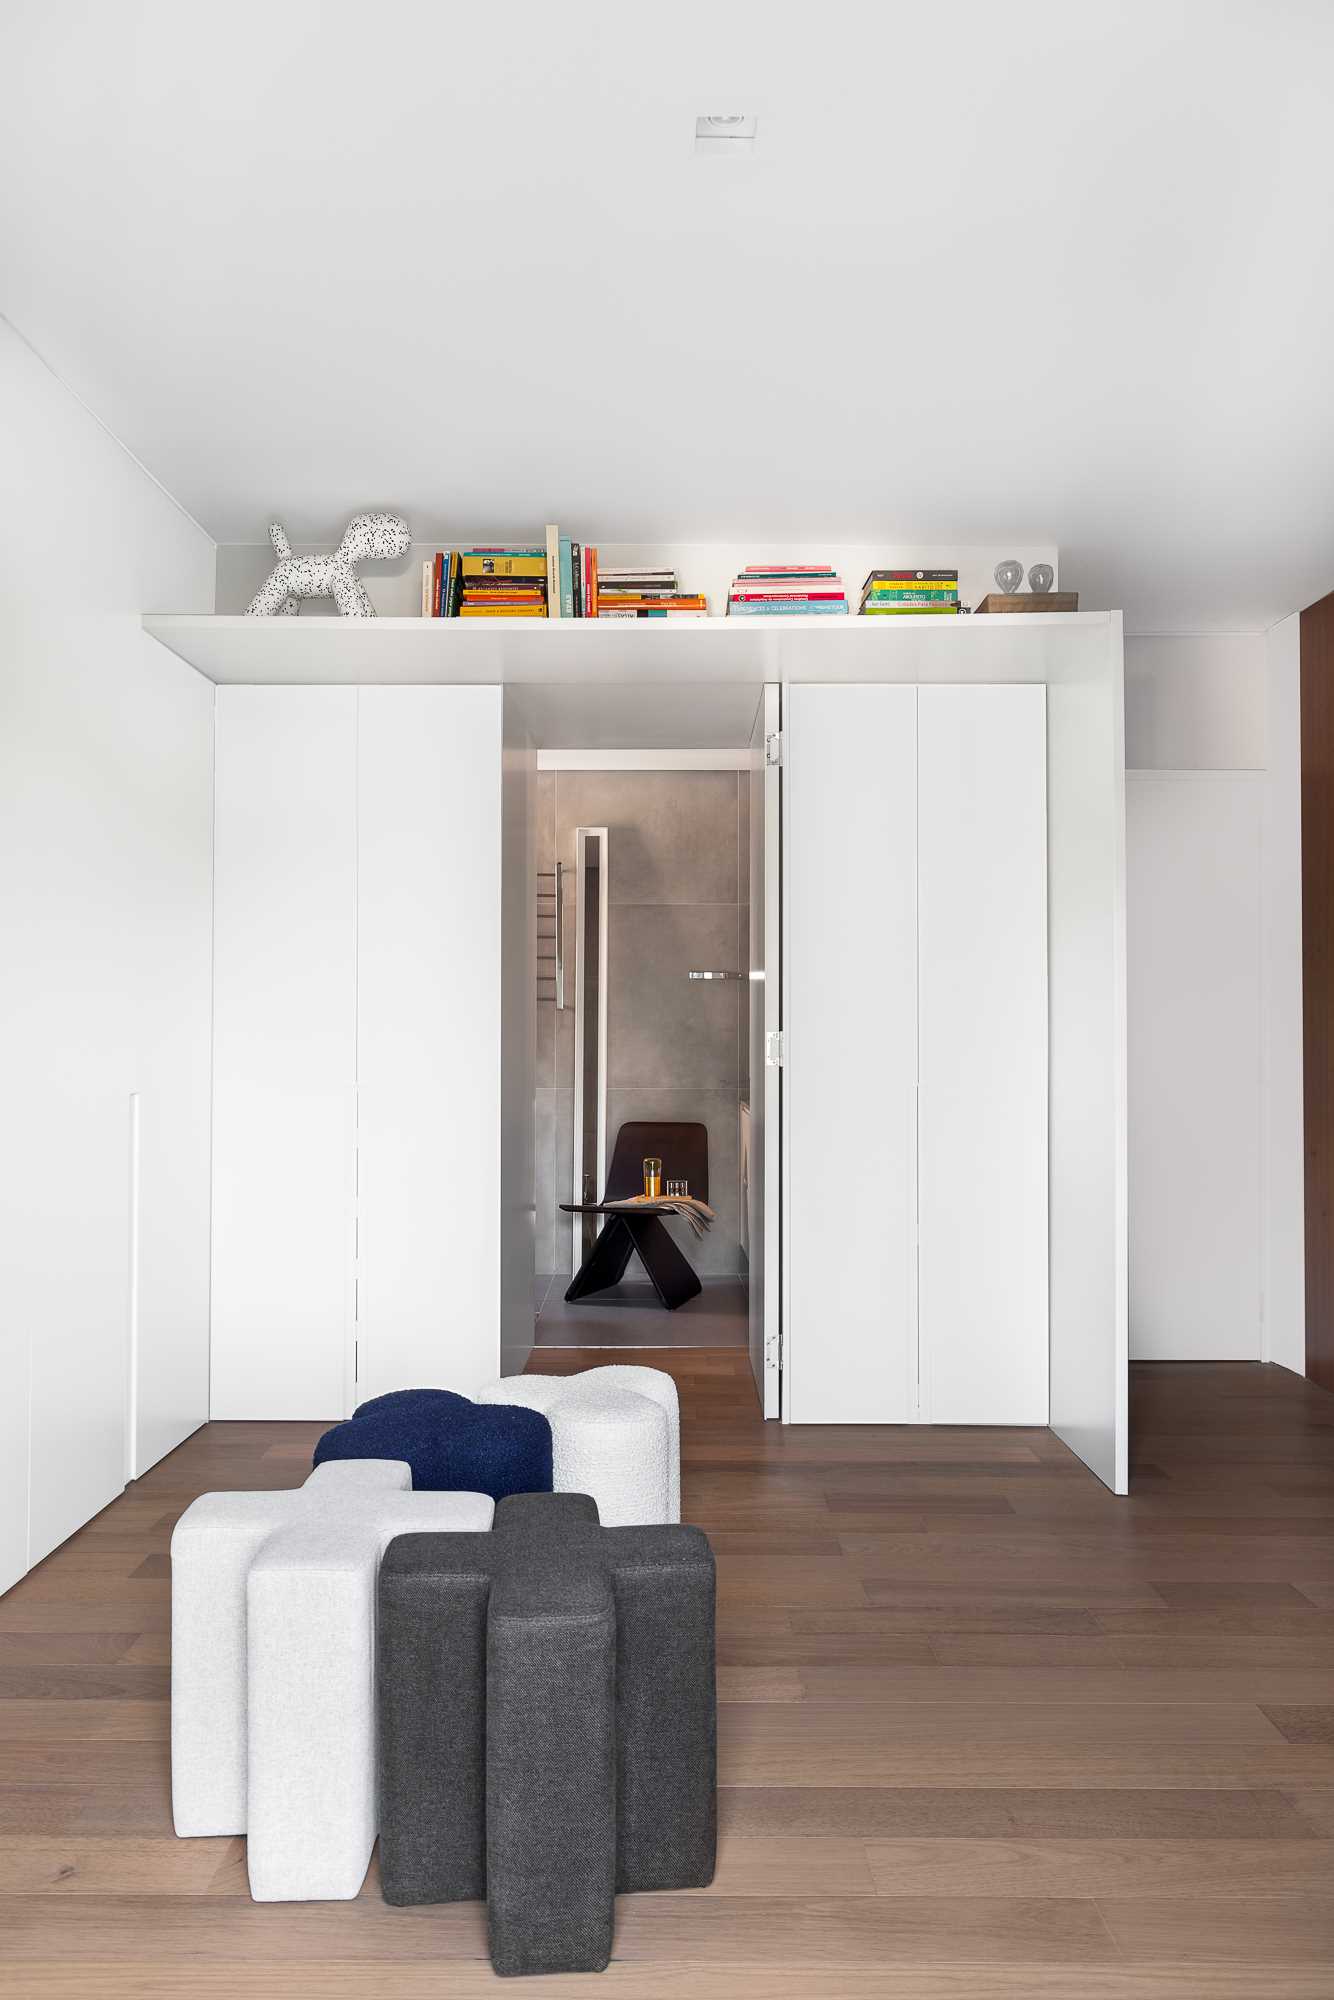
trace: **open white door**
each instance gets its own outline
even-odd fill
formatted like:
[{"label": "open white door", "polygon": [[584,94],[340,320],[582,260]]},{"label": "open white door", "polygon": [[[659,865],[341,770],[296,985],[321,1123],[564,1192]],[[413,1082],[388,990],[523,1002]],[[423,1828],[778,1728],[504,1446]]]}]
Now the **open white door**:
[{"label": "open white door", "polygon": [[781,1297],[780,1270],[780,1225],[781,1065],[767,1059],[781,1027],[780,928],[781,899],[780,687],[765,685],[751,736],[749,820],[749,1146],[744,1164],[749,1276],[749,1345],[752,1368],[766,1419],[780,1415]]},{"label": "open white door", "polygon": [[1050,1427],[1116,1494],[1128,1491],[1128,1327],[1124,707],[1120,620],[1111,620],[1111,670],[1048,683],[1050,1105]]}]

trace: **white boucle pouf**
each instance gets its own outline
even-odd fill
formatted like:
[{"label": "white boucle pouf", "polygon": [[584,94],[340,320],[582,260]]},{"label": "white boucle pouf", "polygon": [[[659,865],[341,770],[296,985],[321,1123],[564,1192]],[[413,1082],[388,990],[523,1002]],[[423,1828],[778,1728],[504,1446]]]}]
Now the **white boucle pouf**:
[{"label": "white boucle pouf", "polygon": [[517,1403],[545,1414],[552,1427],[554,1490],[589,1493],[596,1501],[603,1526],[647,1525],[680,1521],[680,1449],[679,1404],[675,1381],[663,1371],[640,1366],[607,1365],[564,1376],[528,1375],[506,1377],[475,1392],[478,1401]]},{"label": "white boucle pouf", "polygon": [[215,1493],[198,1498],[178,1520],[172,1538],[172,1789],[174,1828],[182,1836],[246,1833],[251,1894],[259,1901],[355,1898],[364,1880],[377,1830],[374,1653],[376,1580],[383,1551],[394,1535],[420,1531],[485,1531],[495,1511],[490,1497],[471,1493],[413,1493],[409,1466],[399,1461],[343,1460],[317,1467],[300,1489],[261,1493]]}]

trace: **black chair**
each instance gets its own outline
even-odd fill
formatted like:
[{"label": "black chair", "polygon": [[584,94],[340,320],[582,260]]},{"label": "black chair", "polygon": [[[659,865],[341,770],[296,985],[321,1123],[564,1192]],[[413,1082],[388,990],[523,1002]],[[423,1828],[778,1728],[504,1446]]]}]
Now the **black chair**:
[{"label": "black chair", "polygon": [[[701,1282],[659,1216],[621,1211],[609,1216],[586,1259],[564,1295],[568,1303],[618,1284],[633,1254],[637,1253],[664,1309],[674,1310],[702,1291]],[[661,1158],[663,1186],[670,1180],[686,1180],[692,1197],[708,1202],[708,1134],[704,1124],[687,1122],[632,1121],[622,1125],[617,1134],[602,1204],[560,1204],[569,1213],[600,1213],[606,1203],[643,1194],[643,1160],[647,1157]]]}]

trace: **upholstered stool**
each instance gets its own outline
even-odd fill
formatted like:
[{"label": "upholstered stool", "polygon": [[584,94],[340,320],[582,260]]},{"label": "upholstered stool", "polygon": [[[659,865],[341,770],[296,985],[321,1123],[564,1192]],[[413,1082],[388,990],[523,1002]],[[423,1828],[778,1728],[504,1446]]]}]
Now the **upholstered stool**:
[{"label": "upholstered stool", "polygon": [[184,1511],[172,1536],[172,1788],[174,1828],[182,1837],[247,1833],[250,1888],[257,1901],[352,1898],[362,1886],[376,1834],[374,1632],[376,1578],[382,1551],[393,1537],[412,1527],[474,1532],[489,1529],[494,1510],[490,1497],[475,1493],[413,1494],[405,1463],[348,1461],[319,1467],[296,1491],[205,1494]]},{"label": "upholstered stool", "polygon": [[487,1897],[493,1967],[502,1974],[601,1970],[611,1955],[615,1892],[703,1886],[713,1878],[716,1837],[716,1724],[713,1556],[703,1532],[681,1525],[604,1529],[585,1494],[525,1495],[501,1501],[490,1537],[411,1532],[386,1550],[379,1586],[381,1812],[380,1867],[385,1900],[399,1905]]},{"label": "upholstered stool", "polygon": [[595,1499],[604,1526],[668,1523],[680,1521],[680,1439],[678,1395],[674,1380],[662,1370],[630,1365],[608,1365],[564,1376],[528,1375],[506,1377],[477,1391],[479,1401],[492,1404],[507,1401],[544,1413],[552,1426],[554,1490],[588,1493]]},{"label": "upholstered stool", "polygon": [[324,1433],[314,1452],[315,1465],[339,1459],[390,1459],[408,1463],[414,1491],[474,1491],[499,1499],[511,1493],[552,1490],[552,1441],[549,1425],[536,1406],[518,1406],[501,1399],[476,1401],[443,1389],[419,1389],[390,1392],[360,1405],[352,1418]]}]

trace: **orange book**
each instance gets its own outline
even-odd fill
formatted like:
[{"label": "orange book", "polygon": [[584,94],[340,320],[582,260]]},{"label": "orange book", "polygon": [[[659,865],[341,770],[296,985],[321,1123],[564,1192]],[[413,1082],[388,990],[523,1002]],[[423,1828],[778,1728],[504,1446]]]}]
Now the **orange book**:
[{"label": "orange book", "polygon": [[473,593],[465,588],[462,601],[465,605],[494,606],[517,604],[544,604],[544,593],[540,591],[536,592],[497,592]]},{"label": "orange book", "polygon": [[595,545],[589,548],[589,585],[585,616],[596,617],[598,606],[598,552]]},{"label": "orange book", "polygon": [[625,595],[608,596],[605,601],[606,609],[676,611],[707,611],[707,599],[702,595],[682,595],[666,597],[652,597]]}]

